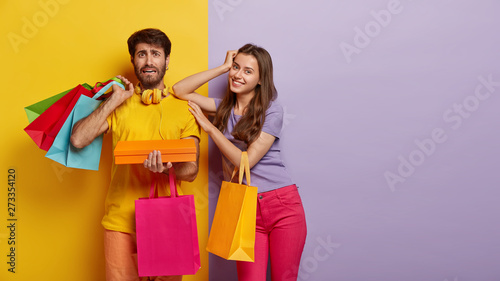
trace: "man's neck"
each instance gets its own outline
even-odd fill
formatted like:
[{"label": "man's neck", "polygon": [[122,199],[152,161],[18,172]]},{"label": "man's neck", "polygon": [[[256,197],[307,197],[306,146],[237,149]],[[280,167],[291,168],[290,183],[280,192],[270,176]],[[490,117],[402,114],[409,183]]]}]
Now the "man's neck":
[{"label": "man's neck", "polygon": [[141,82],[140,85],[142,90],[151,89],[158,89],[162,90],[165,89],[165,85],[163,81],[162,81],[156,85],[151,85],[145,84]]},{"label": "man's neck", "polygon": [[[157,89],[161,90],[163,92],[161,96],[161,99],[168,97],[170,93],[167,90],[166,92],[166,87],[162,79],[161,83],[159,83],[155,86],[146,86],[141,82],[139,83],[140,89],[140,93],[141,93],[146,90],[151,89],[149,90]],[[137,93],[137,88],[136,91]]]}]

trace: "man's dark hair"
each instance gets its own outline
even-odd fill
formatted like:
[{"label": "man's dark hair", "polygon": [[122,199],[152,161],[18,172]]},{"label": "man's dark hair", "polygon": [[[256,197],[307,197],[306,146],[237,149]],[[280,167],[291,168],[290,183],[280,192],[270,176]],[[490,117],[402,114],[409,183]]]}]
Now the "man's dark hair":
[{"label": "man's dark hair", "polygon": [[129,37],[128,42],[127,40],[128,45],[128,49],[131,56],[134,57],[136,49],[137,44],[141,43],[145,43],[158,46],[164,48],[165,58],[170,54],[171,50],[171,43],[168,37],[165,33],[158,29],[150,28],[137,31]]}]

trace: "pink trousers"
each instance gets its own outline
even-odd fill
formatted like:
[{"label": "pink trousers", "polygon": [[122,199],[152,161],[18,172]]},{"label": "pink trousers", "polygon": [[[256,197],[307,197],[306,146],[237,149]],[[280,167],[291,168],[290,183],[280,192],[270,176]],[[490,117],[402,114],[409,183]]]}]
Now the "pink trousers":
[{"label": "pink trousers", "polygon": [[301,257],[305,242],[307,232],[305,215],[301,199],[296,186],[292,185],[271,191],[258,194],[255,251],[255,263],[237,261],[238,281],[265,281],[268,261],[270,256],[272,281],[296,281]]},{"label": "pink trousers", "polygon": [[104,243],[106,266],[106,281],[141,281],[146,280],[167,281],[182,281],[182,276],[145,277],[141,278],[138,276],[137,263],[137,250],[135,234],[125,233],[115,231],[105,230],[104,237]]}]

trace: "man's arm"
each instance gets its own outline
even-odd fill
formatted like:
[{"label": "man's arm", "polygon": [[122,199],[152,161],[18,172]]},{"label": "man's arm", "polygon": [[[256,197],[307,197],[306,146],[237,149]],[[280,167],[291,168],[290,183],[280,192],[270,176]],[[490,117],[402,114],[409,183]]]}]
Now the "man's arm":
[{"label": "man's arm", "polygon": [[196,161],[194,162],[184,162],[172,163],[175,170],[176,177],[179,181],[180,180],[191,182],[194,181],[197,176],[198,172],[199,162],[199,139],[195,137],[188,137],[185,139],[193,139],[195,140],[196,150]]},{"label": "man's arm", "polygon": [[183,139],[194,139],[196,147],[196,161],[190,162],[179,162],[173,163],[169,162],[165,164],[162,161],[161,156],[161,152],[155,150],[149,154],[148,158],[144,162],[144,167],[148,169],[153,172],[164,173],[168,174],[168,169],[173,166],[175,170],[176,179],[179,180],[191,182],[196,178],[198,172],[199,160],[199,139],[196,137],[187,137]]},{"label": "man's arm", "polygon": [[108,130],[108,126],[106,119],[116,108],[133,95],[134,89],[132,83],[122,76],[116,76],[120,79],[127,85],[128,90],[124,90],[116,85],[112,85],[113,93],[108,99],[103,102],[103,104],[88,116],[80,120],[74,125],[70,141],[73,146],[77,148],[82,148],[88,146],[97,137]]}]

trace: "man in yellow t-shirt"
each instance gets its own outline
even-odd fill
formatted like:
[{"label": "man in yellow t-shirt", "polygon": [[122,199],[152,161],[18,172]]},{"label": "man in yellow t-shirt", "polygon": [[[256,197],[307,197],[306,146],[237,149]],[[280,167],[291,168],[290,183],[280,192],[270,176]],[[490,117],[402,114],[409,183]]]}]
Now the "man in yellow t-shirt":
[{"label": "man in yellow t-shirt", "polygon": [[[198,124],[188,109],[187,102],[179,100],[169,93],[163,79],[169,63],[171,44],[169,39],[162,31],[155,29],[146,29],[135,32],[128,40],[128,46],[131,59],[139,84],[135,87],[126,77],[118,76],[126,85],[126,91],[114,85],[112,95],[93,113],[75,124],[70,142],[79,149],[91,143],[96,137],[105,132],[112,132],[113,150],[118,141],[137,140],[181,139],[188,138],[194,139],[197,147],[197,162],[163,163],[159,151],[152,151],[142,165],[117,165],[113,163],[111,181],[105,204],[105,213],[102,223],[105,229],[104,241],[106,261],[106,277],[108,281],[119,280],[139,280],[137,271],[135,229],[135,214],[134,203],[137,198],[148,197],[150,184],[154,173],[168,173],[168,169],[174,165],[177,180],[192,181],[196,178],[198,170],[199,141],[200,131]],[[161,99],[151,101],[143,92],[149,89],[161,92]],[[181,280],[183,276],[162,276],[154,280]],[[168,185],[166,180],[156,184],[163,186]],[[166,189],[160,187],[160,192]]]}]

